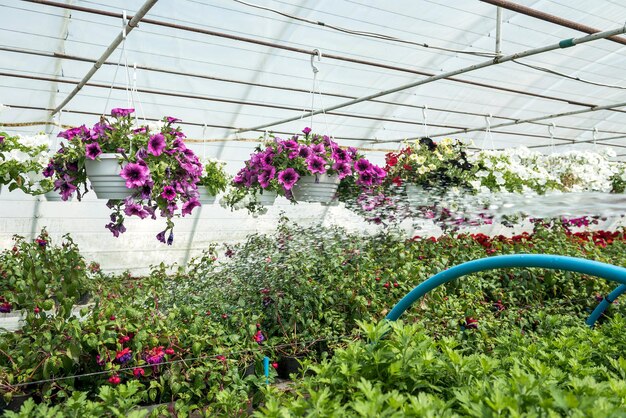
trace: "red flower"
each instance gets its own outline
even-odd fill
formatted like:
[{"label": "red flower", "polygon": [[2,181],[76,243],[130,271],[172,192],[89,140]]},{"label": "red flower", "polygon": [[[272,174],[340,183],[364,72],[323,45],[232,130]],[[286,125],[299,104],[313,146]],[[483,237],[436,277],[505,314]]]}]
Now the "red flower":
[{"label": "red flower", "polygon": [[277,369],[278,367],[278,363],[276,362],[274,362],[271,364],[274,369]]},{"label": "red flower", "polygon": [[121,336],[118,340],[120,344],[123,344],[129,341],[130,340],[130,336]]},{"label": "red flower", "polygon": [[137,367],[133,369],[133,375],[138,378],[145,375],[145,371],[144,368],[141,368]]},{"label": "red flower", "polygon": [[111,321],[117,320],[116,319],[115,315],[111,315],[110,318]]},{"label": "red flower", "polygon": [[386,282],[383,286],[383,287],[387,288],[391,287],[390,286],[389,282]]},{"label": "red flower", "polygon": [[404,164],[403,167],[404,169],[408,171],[412,170],[412,166],[408,164]]},{"label": "red flower", "polygon": [[392,181],[396,186],[401,186],[402,184],[402,179],[398,176],[397,176],[393,178]]},{"label": "red flower", "polygon": [[165,351],[166,354],[171,355],[175,354],[175,353],[174,349],[170,348],[167,348]]},{"label": "red flower", "polygon": [[465,320],[465,328],[470,329],[477,329],[478,327],[478,320],[473,318],[474,317],[466,317]]},{"label": "red flower", "polygon": [[117,375],[113,375],[115,376],[111,376],[108,380],[110,384],[116,385],[120,383],[121,381],[120,377]]}]

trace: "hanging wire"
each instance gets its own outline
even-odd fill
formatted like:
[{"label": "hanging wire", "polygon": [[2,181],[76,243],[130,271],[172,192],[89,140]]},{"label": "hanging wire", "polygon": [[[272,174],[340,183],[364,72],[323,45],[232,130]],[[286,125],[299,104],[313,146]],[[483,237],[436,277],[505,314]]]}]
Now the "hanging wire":
[{"label": "hanging wire", "polygon": [[485,130],[485,135],[481,144],[480,150],[484,150],[487,139],[489,139],[491,147],[491,149],[494,149],[495,147],[491,130],[491,121],[493,116],[490,112],[485,118],[486,125]]},{"label": "hanging wire", "polygon": [[592,139],[594,147],[595,149],[597,146],[597,140],[598,130],[597,126],[593,128]]},{"label": "hanging wire", "polygon": [[448,52],[485,57],[495,57],[496,54],[487,52],[460,50],[442,47],[403,39],[375,32],[363,31],[350,29],[334,25],[319,21],[307,19],[271,8],[258,5],[241,0],[232,0],[238,3],[251,7],[275,13],[287,18],[318,26],[327,28],[348,34],[372,38],[382,40],[406,44]]},{"label": "hanging wire", "polygon": [[428,134],[427,115],[428,107],[429,106],[425,105],[424,106],[422,109],[423,123],[424,137],[428,137],[429,136]]}]

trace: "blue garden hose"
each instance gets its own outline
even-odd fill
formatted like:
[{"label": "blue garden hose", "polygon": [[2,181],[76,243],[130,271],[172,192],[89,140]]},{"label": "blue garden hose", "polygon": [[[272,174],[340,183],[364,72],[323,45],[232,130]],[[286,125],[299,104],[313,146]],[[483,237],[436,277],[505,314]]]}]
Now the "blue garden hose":
[{"label": "blue garden hose", "polygon": [[607,279],[621,284],[608,297],[604,299],[592,313],[585,323],[592,327],[612,301],[626,291],[626,268],[616,266],[586,259],[565,256],[538,254],[516,254],[490,257],[466,262],[443,271],[428,279],[417,286],[396,304],[386,317],[386,319],[395,321],[417,300],[435,288],[441,285],[466,275],[482,271],[502,268],[533,267],[576,272]]}]

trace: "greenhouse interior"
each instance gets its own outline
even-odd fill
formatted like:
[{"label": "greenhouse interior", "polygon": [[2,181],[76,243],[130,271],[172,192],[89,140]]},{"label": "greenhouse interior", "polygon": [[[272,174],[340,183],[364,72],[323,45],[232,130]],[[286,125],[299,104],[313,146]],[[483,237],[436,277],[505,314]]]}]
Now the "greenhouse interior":
[{"label": "greenhouse interior", "polygon": [[393,1],[353,0],[0,0],[0,415],[6,417],[626,417],[626,339],[619,337],[626,326],[626,200],[626,3],[615,0],[399,0]]}]

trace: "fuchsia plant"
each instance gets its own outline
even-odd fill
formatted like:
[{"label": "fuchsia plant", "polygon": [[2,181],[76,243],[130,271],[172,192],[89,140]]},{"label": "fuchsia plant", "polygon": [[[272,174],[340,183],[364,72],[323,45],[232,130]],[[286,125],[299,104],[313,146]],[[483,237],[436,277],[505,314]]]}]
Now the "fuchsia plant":
[{"label": "fuchsia plant", "polygon": [[55,189],[65,201],[76,192],[79,200],[88,190],[86,180],[85,159],[95,160],[103,153],[115,153],[119,155],[119,164],[123,167],[120,174],[128,189],[128,198],[121,200],[109,200],[107,205],[113,212],[106,227],[116,237],[127,230],[124,224],[125,216],[136,216],[142,219],[149,217],[155,220],[158,214],[167,220],[166,228],[156,236],[159,241],[171,245],[173,241],[173,216],[192,214],[193,209],[199,206],[197,184],[202,174],[202,165],[192,150],[187,148],[183,141],[185,134],[173,124],[181,120],[166,116],[158,129],[147,125],[134,128],[131,115],[135,110],[115,108],[111,112],[112,120],[103,118],[90,129],[84,125],[61,132],[58,136],[67,140],[50,161],[43,173],[45,177],[53,178]]},{"label": "fuchsia plant", "polygon": [[383,169],[371,163],[356,151],[355,147],[342,148],[328,136],[323,136],[311,133],[311,129],[307,127],[303,131],[304,137],[295,136],[285,140],[277,137],[263,145],[258,147],[235,177],[233,183],[235,187],[254,192],[267,190],[283,195],[290,200],[294,201],[291,190],[302,176],[312,175],[316,176],[327,175],[337,175],[341,181],[352,180],[362,189],[367,189],[380,184],[386,174]]}]

